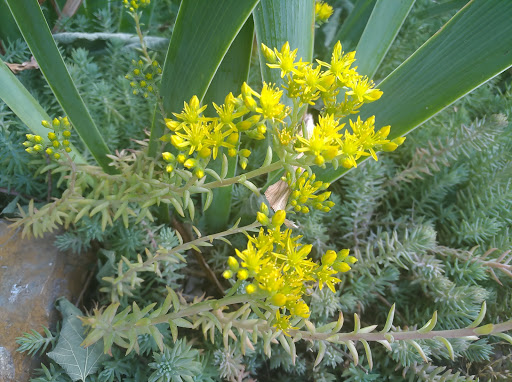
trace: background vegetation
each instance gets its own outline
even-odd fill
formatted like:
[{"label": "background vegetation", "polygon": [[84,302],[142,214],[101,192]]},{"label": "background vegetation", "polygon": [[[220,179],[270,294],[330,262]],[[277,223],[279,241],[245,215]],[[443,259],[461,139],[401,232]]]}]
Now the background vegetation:
[{"label": "background vegetation", "polygon": [[[378,162],[365,162],[333,185],[336,205],[330,213],[312,212],[298,220],[299,230],[319,254],[329,246],[352,249],[360,260],[335,294],[325,289],[314,291],[311,297],[312,320],[318,327],[335,319],[340,309],[348,323],[357,312],[364,326],[384,322],[392,303],[396,304],[395,324],[399,329],[429,321],[436,309],[440,318],[438,329],[453,329],[469,325],[478,315],[483,301],[487,302],[486,322],[512,319],[512,275],[510,265],[512,208],[512,132],[509,121],[512,111],[511,71],[507,71],[455,103],[408,136],[406,143],[392,154],[381,155]],[[165,348],[162,354],[151,337],[140,338],[140,353],[126,356],[116,346],[86,381],[156,381],[169,370],[173,370],[173,381],[188,376],[197,381],[231,380],[292,381],[414,381],[510,380],[512,349],[496,336],[473,341],[461,339],[450,340],[456,356],[455,362],[437,341],[418,341],[429,360],[427,364],[408,343],[393,343],[391,353],[375,347],[372,371],[364,357],[356,367],[345,345],[328,344],[321,364],[314,366],[316,356],[309,343],[300,343],[296,365],[282,348],[275,347],[271,360],[264,355],[262,342],[243,357],[238,348],[224,349],[220,337],[214,346],[199,333],[190,329],[174,344],[169,327],[162,326]],[[91,42],[80,39],[66,41],[63,36],[59,46],[72,77],[111,151],[135,146],[133,140],[145,138],[141,126],[150,129],[153,111],[151,104],[133,95],[128,81],[124,77],[139,53],[123,40],[107,39]],[[145,220],[126,229],[120,222],[102,232],[100,217],[81,219],[78,224],[57,238],[56,245],[77,255],[91,249],[97,252],[96,281],[91,285],[89,301],[109,305],[111,297],[103,277],[115,275],[117,264],[123,256],[133,261],[145,248],[174,247],[179,242],[173,228]],[[41,203],[63,191],[45,174],[34,176],[36,168],[22,146],[27,127],[0,101],[0,208],[4,217],[14,216],[17,203],[26,204],[32,198]],[[458,10],[461,2],[452,1],[436,14],[431,0],[417,0],[375,78],[377,82],[391,72],[447,21]],[[165,298],[165,285],[183,290],[183,296],[192,297],[212,292],[212,282],[192,254],[184,253],[189,265],[169,263],[162,275],[149,274],[142,286],[121,300],[121,310],[135,301],[142,307],[149,301],[161,303]],[[113,33],[130,29],[120,2],[108,2],[94,9],[84,9],[70,19],[59,21],[59,32]],[[50,115],[64,114],[38,70],[24,70],[17,76]],[[335,11],[331,21],[316,31],[316,55],[320,57],[355,4],[348,0],[332,1]],[[170,9],[176,16],[178,1],[158,1],[146,23],[151,35],[169,39],[173,23],[168,17]],[[253,219],[261,201],[243,186],[234,186],[231,218]],[[30,51],[20,38],[4,38],[1,59],[9,64],[30,61]],[[50,352],[56,346],[59,334],[45,332],[45,336],[25,337],[19,341],[23,350]],[[70,381],[68,373],[49,357],[32,381]],[[226,258],[234,251],[229,245],[218,245],[204,256],[217,276],[224,270]],[[250,70],[253,84],[260,64],[254,55]],[[42,5],[49,20],[55,17],[48,1]],[[243,235],[232,240],[234,246],[243,246]],[[65,317],[74,317],[61,305]],[[156,49],[161,63],[163,52]],[[256,149],[254,155],[265,156]],[[183,224],[176,220],[174,228]]]}]

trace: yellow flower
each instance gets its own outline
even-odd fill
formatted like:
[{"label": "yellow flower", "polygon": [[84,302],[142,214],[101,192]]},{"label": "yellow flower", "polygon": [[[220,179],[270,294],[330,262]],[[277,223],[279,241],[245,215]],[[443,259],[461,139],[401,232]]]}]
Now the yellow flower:
[{"label": "yellow flower", "polygon": [[295,71],[295,65],[294,63],[297,52],[297,49],[290,51],[290,46],[288,41],[282,47],[280,52],[275,48],[274,50],[278,63],[272,64],[267,63],[267,66],[271,68],[277,68],[281,69],[281,78],[283,78],[287,73]]},{"label": "yellow flower", "polygon": [[353,78],[349,81],[348,85],[352,90],[347,91],[346,94],[355,96],[359,102],[372,102],[380,98],[383,93],[379,90],[372,87],[374,86],[373,82],[366,77],[360,77],[358,78]]},{"label": "yellow flower", "polygon": [[339,283],[341,280],[332,275],[337,273],[337,272],[331,268],[324,266],[323,266],[317,270],[316,274],[318,281],[320,290],[322,290],[324,282],[330,290],[334,293],[335,291],[334,284]]},{"label": "yellow flower", "polygon": [[199,122],[200,117],[202,112],[207,108],[207,105],[200,107],[200,105],[198,97],[194,95],[191,99],[189,103],[184,102],[184,108],[181,114],[173,113],[173,115],[178,119],[188,123],[193,124]]},{"label": "yellow flower", "polygon": [[354,69],[350,69],[351,64],[355,61],[355,51],[344,54],[341,43],[338,41],[335,45],[331,58],[330,64],[322,61],[317,60],[318,63],[323,66],[329,68],[324,74],[331,74],[339,81],[341,86],[344,86],[347,82],[349,80],[355,76],[358,77],[357,73]]},{"label": "yellow flower", "polygon": [[322,1],[318,1],[315,5],[315,17],[317,22],[322,23],[326,22],[330,17],[333,13],[333,8],[328,4]]},{"label": "yellow flower", "polygon": [[199,121],[195,123],[191,123],[183,124],[182,131],[177,131],[175,135],[171,137],[171,143],[176,147],[180,149],[189,148],[188,156],[190,155],[195,151],[199,151],[205,146],[209,145],[207,139],[210,132],[208,122]]},{"label": "yellow flower", "polygon": [[256,112],[261,113],[265,119],[274,120],[274,119],[281,120],[286,116],[285,104],[279,103],[283,92],[279,88],[275,88],[272,84],[268,84],[264,82],[260,98],[260,103],[261,107],[256,108]]}]

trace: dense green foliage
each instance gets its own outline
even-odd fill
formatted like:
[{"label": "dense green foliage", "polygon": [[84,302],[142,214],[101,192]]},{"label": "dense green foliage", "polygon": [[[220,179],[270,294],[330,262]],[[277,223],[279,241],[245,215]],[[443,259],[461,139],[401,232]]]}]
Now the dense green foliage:
[{"label": "dense green foliage", "polygon": [[[457,102],[408,136],[405,144],[392,154],[381,155],[378,162],[364,162],[335,184],[332,199],[337,203],[330,213],[312,212],[297,220],[298,229],[318,255],[329,246],[350,248],[359,261],[334,295],[326,289],[313,291],[310,297],[311,319],[318,326],[333,321],[341,309],[350,325],[355,312],[361,317],[363,325],[384,324],[391,305],[396,304],[394,325],[398,329],[425,324],[437,310],[439,319],[437,329],[453,329],[469,325],[477,317],[483,302],[488,302],[485,323],[512,319],[511,266],[503,266],[511,249],[512,143],[512,89],[510,73],[504,73]],[[225,349],[219,334],[214,346],[196,331],[186,330],[175,343],[169,326],[162,325],[164,353],[149,334],[139,340],[139,353],[126,354],[114,345],[111,357],[102,362],[99,373],[87,377],[87,381],[209,381],[224,380],[307,381],[428,381],[505,380],[510,377],[511,351],[500,338],[491,337],[473,341],[462,339],[449,340],[457,358],[452,362],[444,346],[433,340],[417,341],[430,361],[426,365],[414,347],[405,342],[392,343],[392,353],[374,346],[372,371],[364,357],[356,367],[345,345],[328,344],[321,364],[314,366],[319,345],[302,342],[297,347],[298,356],[295,365],[282,347],[274,346],[271,360],[263,352],[263,341],[243,356],[238,347]],[[134,147],[133,139],[145,138],[140,126],[149,127],[153,110],[151,104],[133,94],[124,76],[137,52],[121,42],[109,41],[86,50],[78,43],[61,46],[71,74],[111,150]],[[115,295],[104,278],[115,277],[118,264],[123,257],[133,262],[144,249],[173,248],[179,243],[174,229],[146,220],[126,227],[119,222],[102,232],[100,217],[79,220],[73,228],[57,237],[56,246],[76,254],[88,250],[98,252],[98,271],[90,299],[108,305]],[[31,197],[40,202],[61,192],[44,174],[33,177],[35,166],[21,144],[24,139],[25,127],[0,102],[0,206],[7,217],[14,213],[16,203],[26,204]],[[209,268],[218,275],[224,270],[226,258],[234,252],[231,246],[218,243],[214,249],[203,254],[209,265],[202,265],[193,255],[184,253],[189,265],[169,260],[160,276],[150,272],[144,273],[144,283],[120,300],[120,311],[135,302],[142,307],[149,301],[161,304],[166,296],[165,285],[182,290],[183,298],[190,300],[213,291]],[[418,1],[376,77],[382,79],[440,27],[452,10],[430,19],[425,12],[432,2]],[[121,6],[110,3],[91,14],[80,14],[63,24],[61,31],[116,32],[124,23]],[[50,115],[61,115],[59,107],[38,71],[25,71],[18,75]],[[252,220],[262,200],[245,188],[237,184],[233,191],[232,219]],[[47,339],[34,334],[20,339],[21,350],[48,352],[57,344],[53,334],[45,330]],[[5,43],[5,52],[0,58],[7,62],[28,62],[30,54],[25,44],[18,40]],[[69,377],[57,364],[48,359],[33,381],[70,381]],[[333,25],[341,23],[352,5],[351,1],[338,1]],[[148,27],[152,35],[160,35],[160,25],[170,21],[158,19],[159,11],[155,9]],[[327,41],[333,27],[326,23],[316,36]],[[262,161],[266,150],[255,147],[254,164]],[[233,246],[241,248],[246,238],[240,235],[232,239]],[[158,5],[177,9],[172,1],[162,1]],[[251,74],[260,69],[254,59]],[[183,222],[175,221],[174,227],[183,228]]]}]

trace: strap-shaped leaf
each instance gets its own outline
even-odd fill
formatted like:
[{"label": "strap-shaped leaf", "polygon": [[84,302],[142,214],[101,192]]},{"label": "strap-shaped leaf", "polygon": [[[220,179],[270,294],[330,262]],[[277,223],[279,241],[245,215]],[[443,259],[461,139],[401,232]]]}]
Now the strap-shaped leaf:
[{"label": "strap-shaped leaf", "polygon": [[[314,0],[261,0],[254,12],[255,26],[259,50],[262,43],[272,49],[274,48],[281,49],[282,45],[288,41],[292,50],[297,49],[297,59],[302,57],[303,61],[311,62],[313,53],[314,35]],[[271,69],[267,66],[264,57],[260,54],[260,61],[262,74],[262,78],[266,81],[278,84],[282,84],[282,82],[279,70]]]},{"label": "strap-shaped leaf", "polygon": [[6,0],[0,0],[0,42],[3,41],[5,45],[8,40],[12,41],[16,39],[22,38],[17,26],[14,20],[11,15],[7,6]]},{"label": "strap-shaped leaf", "polygon": [[[382,99],[361,108],[361,118],[367,118],[375,114],[378,125],[391,125],[391,138],[404,135],[423,123],[458,99],[508,68],[512,65],[512,2],[497,0],[473,0],[457,13],[447,24],[383,81],[378,86],[383,92]],[[329,168],[320,172],[317,177],[323,181],[332,182],[340,178],[348,170],[341,168],[335,170]]]},{"label": "strap-shaped leaf", "polygon": [[[214,102],[219,105],[223,103],[226,95],[231,91],[236,97],[239,93],[243,82],[247,80],[249,70],[254,32],[254,23],[251,16],[245,24],[231,45],[216,73],[202,102],[211,106],[206,110],[207,114],[214,114],[214,110],[210,103]],[[207,227],[218,231],[227,227],[229,216],[233,186],[218,188],[213,190],[213,202],[205,212],[204,216]],[[230,157],[228,160],[228,171],[227,176],[231,177],[235,176],[237,157]],[[222,156],[219,156],[212,164],[212,168],[219,173],[221,168]]]},{"label": "strap-shaped leaf", "polygon": [[358,71],[359,74],[366,75],[371,78],[374,74],[387,53],[413,5],[416,0],[396,0],[392,2],[385,0],[378,0],[369,19],[356,49],[356,55]]},{"label": "strap-shaped leaf", "polygon": [[49,29],[37,0],[6,0],[12,14],[22,34],[55,96],[86,146],[103,170],[110,173],[114,170],[108,165],[110,161],[106,156],[110,152],[90,115],[71,78]]},{"label": "strap-shaped leaf", "polygon": [[[166,113],[170,116],[172,112],[180,112],[184,101],[188,102],[194,94],[202,100],[223,58],[231,44],[250,15],[259,0],[224,0],[208,1],[182,0],[167,53],[162,75],[161,92]],[[149,150],[150,155],[155,155],[158,138],[163,134],[163,126],[156,118],[152,128]]]},{"label": "strap-shaped leaf", "polygon": [[[333,40],[333,44],[340,40],[345,51],[350,51],[354,50],[362,35],[377,0],[358,0],[350,13],[344,21],[341,27]],[[329,55],[326,59],[330,59],[330,52]],[[331,48],[332,51],[333,46]]]},{"label": "strap-shaped leaf", "polygon": [[[5,64],[0,59],[0,99],[4,101],[7,105],[33,133],[46,138],[49,130],[41,125],[42,120],[50,120],[50,118],[40,105],[21,83]],[[86,163],[81,155],[77,152],[75,148],[72,149],[71,155],[77,163]]]}]

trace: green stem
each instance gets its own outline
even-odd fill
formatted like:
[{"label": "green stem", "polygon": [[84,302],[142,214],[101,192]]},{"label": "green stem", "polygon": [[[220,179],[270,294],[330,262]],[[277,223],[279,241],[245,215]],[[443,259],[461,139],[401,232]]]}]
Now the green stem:
[{"label": "green stem", "polygon": [[[138,263],[136,267],[131,268],[128,270],[115,280],[114,286],[120,283],[124,280],[129,279],[134,272],[140,271],[146,269],[153,264],[159,261],[161,257],[195,248],[206,242],[212,242],[217,239],[243,232],[251,231],[262,225],[257,221],[253,223],[242,227],[233,227],[224,231],[201,237],[168,250],[159,250],[156,255],[148,259],[142,263]],[[211,301],[215,303],[215,300]]]},{"label": "green stem", "polygon": [[276,162],[269,165],[249,172],[238,176],[208,183],[201,185],[201,187],[210,189],[228,186],[240,182],[241,179],[250,179],[282,168],[284,161],[280,160]]}]

